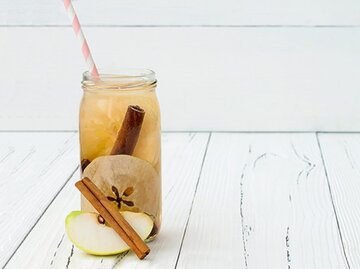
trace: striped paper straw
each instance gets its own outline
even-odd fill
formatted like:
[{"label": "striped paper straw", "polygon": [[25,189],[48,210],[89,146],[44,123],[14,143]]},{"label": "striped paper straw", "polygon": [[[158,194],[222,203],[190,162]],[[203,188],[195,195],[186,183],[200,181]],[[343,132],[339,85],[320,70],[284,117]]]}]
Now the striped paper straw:
[{"label": "striped paper straw", "polygon": [[64,0],[64,5],[71,22],[72,22],[72,26],[77,37],[82,50],[83,55],[91,73],[93,76],[98,77],[98,71],[93,59],[91,53],[84,35],[82,29],[75,11],[71,2],[71,0]]}]

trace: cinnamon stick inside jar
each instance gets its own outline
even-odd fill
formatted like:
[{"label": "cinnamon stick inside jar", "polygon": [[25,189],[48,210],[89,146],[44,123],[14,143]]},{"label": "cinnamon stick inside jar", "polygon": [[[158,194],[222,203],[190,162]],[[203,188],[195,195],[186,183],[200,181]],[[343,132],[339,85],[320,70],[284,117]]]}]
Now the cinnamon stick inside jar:
[{"label": "cinnamon stick inside jar", "polygon": [[117,155],[121,154],[132,155],[139,137],[140,132],[143,121],[145,115],[145,111],[137,105],[129,105],[121,127],[119,131],[113,147],[111,151],[110,155]]},{"label": "cinnamon stick inside jar", "polygon": [[81,171],[83,172],[88,165],[90,164],[90,161],[87,159],[83,159],[81,162]]}]

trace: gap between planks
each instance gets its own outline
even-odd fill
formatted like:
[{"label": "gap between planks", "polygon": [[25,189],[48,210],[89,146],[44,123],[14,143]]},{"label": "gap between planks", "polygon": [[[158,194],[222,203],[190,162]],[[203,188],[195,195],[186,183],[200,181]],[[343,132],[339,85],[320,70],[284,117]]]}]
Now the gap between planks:
[{"label": "gap between planks", "polygon": [[176,269],[178,265],[179,257],[180,259],[181,252],[186,234],[188,226],[192,211],[193,207],[193,206],[197,192],[203,169],[207,154],[209,145],[211,139],[212,133],[210,132],[206,146],[200,169],[196,185],[194,194],[192,200],[190,209],[188,217],[186,223],[179,250],[175,265],[174,269]]},{"label": "gap between planks", "polygon": [[338,231],[340,239],[342,249],[345,259],[348,269],[350,269],[350,265],[349,263],[348,256],[345,249],[342,231],[340,225],[338,216],[336,208],[334,202],[333,194],[329,178],[328,174],[328,170],[325,162],[323,152],[319,138],[319,136],[317,132],[316,137],[317,143],[319,148],[321,159],[325,175],[328,187],[330,197],[332,206],[336,221]]},{"label": "gap between planks", "polygon": [[59,195],[64,188],[68,183],[70,180],[78,170],[79,169],[79,165],[77,165],[77,166],[71,173],[64,183],[55,195],[51,200],[44,210],[32,226],[26,234],[22,240],[11,255],[5,263],[3,267],[4,268],[6,267],[9,262],[16,253],[23,243],[27,238],[34,228],[38,223],[43,216],[54,201]]}]

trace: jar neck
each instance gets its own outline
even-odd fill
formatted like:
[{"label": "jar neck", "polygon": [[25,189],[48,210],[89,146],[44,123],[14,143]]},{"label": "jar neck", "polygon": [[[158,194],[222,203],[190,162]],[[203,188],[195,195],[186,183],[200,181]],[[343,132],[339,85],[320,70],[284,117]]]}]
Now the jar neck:
[{"label": "jar neck", "polygon": [[106,91],[122,91],[126,92],[131,91],[151,91],[155,90],[157,83],[156,79],[155,74],[152,70],[142,69],[120,69],[112,71],[106,71],[99,69],[99,77],[95,77],[88,71],[83,73],[82,88],[86,91],[99,91],[97,90]]}]

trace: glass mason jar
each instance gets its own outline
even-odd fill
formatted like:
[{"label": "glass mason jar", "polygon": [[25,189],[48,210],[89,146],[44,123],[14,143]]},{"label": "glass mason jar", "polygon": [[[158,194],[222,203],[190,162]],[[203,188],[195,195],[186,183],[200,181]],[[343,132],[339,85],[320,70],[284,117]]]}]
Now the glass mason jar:
[{"label": "glass mason jar", "polygon": [[[80,143],[82,175],[93,181],[114,205],[121,211],[143,212],[151,216],[154,222],[154,227],[149,237],[150,240],[157,235],[161,224],[161,134],[159,105],[155,91],[157,83],[154,72],[150,70],[120,70],[115,73],[100,72],[99,77],[95,78],[88,72],[84,72],[82,81],[83,95],[80,110]],[[96,211],[88,201],[82,196],[81,205],[83,211]]]}]

